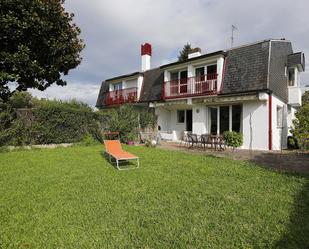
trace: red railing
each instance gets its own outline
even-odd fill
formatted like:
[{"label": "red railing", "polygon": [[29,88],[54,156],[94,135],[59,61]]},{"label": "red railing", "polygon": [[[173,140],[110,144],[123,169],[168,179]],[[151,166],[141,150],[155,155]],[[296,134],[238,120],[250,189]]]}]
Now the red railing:
[{"label": "red railing", "polygon": [[108,105],[116,105],[128,103],[133,103],[137,102],[137,88],[135,87],[131,88],[130,88],[119,90],[117,90],[106,93],[105,100],[105,104]]},{"label": "red railing", "polygon": [[185,97],[204,95],[213,95],[217,94],[217,78],[218,74],[208,74],[201,76],[175,80],[169,81],[164,82],[163,89],[163,99],[169,99]]}]

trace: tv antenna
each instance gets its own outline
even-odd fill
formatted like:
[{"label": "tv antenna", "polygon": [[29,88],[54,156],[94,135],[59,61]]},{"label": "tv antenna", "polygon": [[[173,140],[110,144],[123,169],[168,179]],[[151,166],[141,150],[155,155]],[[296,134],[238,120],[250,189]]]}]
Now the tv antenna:
[{"label": "tv antenna", "polygon": [[238,30],[236,26],[235,25],[231,25],[232,34],[231,37],[231,49],[233,47],[234,41],[234,31]]}]

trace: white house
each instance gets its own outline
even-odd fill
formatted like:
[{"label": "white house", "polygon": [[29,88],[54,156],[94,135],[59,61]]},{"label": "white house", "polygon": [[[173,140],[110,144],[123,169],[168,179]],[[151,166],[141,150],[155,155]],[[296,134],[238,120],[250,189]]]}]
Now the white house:
[{"label": "white house", "polygon": [[143,44],[141,49],[142,61],[141,71],[105,80],[102,84],[96,106],[100,108],[106,108],[113,107],[128,103],[138,106],[147,106],[153,108],[158,116],[158,127],[162,137],[168,140],[180,140],[185,130],[198,134],[222,134],[225,130],[242,132],[244,139],[243,149],[278,150],[287,146],[287,138],[295,112],[301,104],[300,75],[305,69],[305,60],[303,52],[293,53],[291,42],[283,39],[279,40],[272,39],[245,45],[227,50],[222,50],[202,55],[200,49],[194,49],[186,61],[172,63],[151,69],[151,45],[147,43]]}]

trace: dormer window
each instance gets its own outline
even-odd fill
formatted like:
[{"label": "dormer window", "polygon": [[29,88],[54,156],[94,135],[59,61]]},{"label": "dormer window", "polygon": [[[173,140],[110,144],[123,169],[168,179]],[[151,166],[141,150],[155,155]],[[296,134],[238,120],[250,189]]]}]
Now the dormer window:
[{"label": "dormer window", "polygon": [[115,83],[117,84],[113,84],[113,88],[115,88],[113,90],[115,91],[123,89],[122,88],[122,83]]},{"label": "dormer window", "polygon": [[295,86],[295,69],[293,68],[289,68],[288,75],[289,79],[288,77],[288,85],[291,86]]}]

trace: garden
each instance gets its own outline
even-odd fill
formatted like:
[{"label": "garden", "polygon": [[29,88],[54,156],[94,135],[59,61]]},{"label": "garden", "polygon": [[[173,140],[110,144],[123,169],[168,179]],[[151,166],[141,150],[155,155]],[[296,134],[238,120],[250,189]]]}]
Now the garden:
[{"label": "garden", "polygon": [[[124,145],[124,149],[140,157],[140,169],[121,172],[115,170],[106,158],[103,151],[102,140],[107,131],[119,131],[122,142],[137,140],[140,129],[155,127],[156,117],[151,110],[134,108],[127,106],[106,110],[94,110],[86,104],[76,101],[39,100],[24,92],[13,95],[8,102],[1,104],[0,131],[1,150],[0,155],[0,248],[197,248],[309,248],[309,178],[307,173],[291,173],[263,168],[253,162],[232,160],[205,154],[197,154],[180,151],[172,151],[144,146],[128,146]],[[69,143],[72,147],[49,149],[25,149],[24,145]],[[226,139],[237,147],[237,141],[241,142],[237,134],[226,134]],[[15,147],[9,151],[8,145]]]},{"label": "garden", "polygon": [[78,145],[67,148],[20,150],[0,153],[0,248],[309,248],[309,179],[307,174],[283,173],[258,167],[251,163],[182,152],[170,151],[142,146],[126,146],[125,149],[139,156],[141,164],[141,169],[118,172],[103,156],[103,146],[99,144],[90,146]]}]

